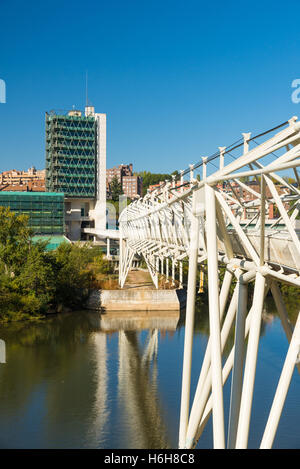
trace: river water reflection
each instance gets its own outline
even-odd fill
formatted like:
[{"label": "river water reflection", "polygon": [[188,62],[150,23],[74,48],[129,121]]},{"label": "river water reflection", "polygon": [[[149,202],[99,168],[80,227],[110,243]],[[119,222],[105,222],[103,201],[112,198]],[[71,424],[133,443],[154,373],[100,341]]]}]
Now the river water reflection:
[{"label": "river water reflection", "polygon": [[[170,313],[151,315],[142,312],[139,317],[126,315],[110,314],[82,311],[53,317],[38,324],[22,323],[0,327],[0,338],[6,342],[6,364],[0,364],[0,448],[107,448],[111,449],[128,448],[176,448],[178,437],[182,362],[184,338],[184,314]],[[249,442],[249,447],[257,447],[261,438],[268,412],[288,346],[288,342],[279,319],[268,306],[262,327]],[[299,373],[296,368],[275,442],[273,448],[300,448],[300,407],[299,403],[300,389]],[[192,375],[192,392],[195,388],[207,340],[208,318],[205,307],[200,307],[196,315]],[[212,430],[209,422],[197,448],[212,448]],[[230,378],[224,390],[225,413],[228,414]]]}]

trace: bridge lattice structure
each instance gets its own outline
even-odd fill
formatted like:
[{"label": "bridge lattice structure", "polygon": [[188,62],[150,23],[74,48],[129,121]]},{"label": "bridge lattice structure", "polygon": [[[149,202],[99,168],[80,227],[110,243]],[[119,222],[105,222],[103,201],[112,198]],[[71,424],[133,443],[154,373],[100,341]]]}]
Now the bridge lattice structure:
[{"label": "bridge lattice structure", "polygon": [[[294,326],[289,319],[280,286],[284,284],[300,287],[300,242],[297,228],[300,206],[300,178],[297,170],[300,166],[300,122],[294,117],[276,127],[253,137],[245,132],[239,141],[228,147],[220,147],[212,157],[205,157],[156,189],[130,204],[121,214],[119,221],[120,231],[120,250],[119,283],[123,287],[134,256],[138,253],[144,257],[153,281],[158,289],[158,275],[162,274],[181,287],[183,262],[188,261],[187,291],[179,435],[179,448],[191,449],[195,447],[211,415],[212,419],[214,448],[247,448],[248,444],[262,315],[266,296],[270,290],[289,342],[289,346],[259,448],[272,448],[294,369],[298,365],[300,341],[300,314]],[[197,273],[204,265],[207,273],[209,320],[209,337],[193,401],[191,394],[191,374],[195,305],[197,290]],[[225,430],[224,401],[224,386],[231,373],[231,387],[228,426]],[[234,334],[234,343],[229,354],[225,356],[224,351],[230,334]],[[292,171],[296,185],[283,176]],[[268,215],[271,205],[278,217],[270,219]],[[221,265],[226,268],[221,282],[219,275]],[[256,186],[245,182],[250,179],[257,182]]]}]

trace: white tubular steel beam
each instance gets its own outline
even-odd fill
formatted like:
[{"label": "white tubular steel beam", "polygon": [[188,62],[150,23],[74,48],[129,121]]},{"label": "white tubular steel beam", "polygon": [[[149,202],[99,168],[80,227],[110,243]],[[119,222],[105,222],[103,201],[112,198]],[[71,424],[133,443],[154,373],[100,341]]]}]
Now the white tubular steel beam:
[{"label": "white tubular steel beam", "polygon": [[[196,442],[197,431],[200,424],[211,389],[211,372],[210,368],[211,352],[211,338],[209,338],[198,382],[194,400],[190,416],[186,442],[186,448],[192,448]],[[237,302],[237,298],[236,294],[233,294],[228,310],[222,330],[222,344],[224,345],[227,339],[227,334],[230,330],[236,309]]]},{"label": "white tubular steel beam", "polygon": [[[212,398],[210,397],[207,402],[200,422],[198,428],[195,438],[194,443],[196,443],[200,437],[206,425],[212,410]],[[234,354],[235,348],[233,347],[224,365],[222,374],[223,380],[223,386],[224,386],[228,378],[233,366],[234,362]],[[229,314],[230,308],[226,316],[223,328],[222,329],[222,336],[224,331],[224,335],[228,334],[232,323],[233,322],[235,310],[232,308],[231,314],[227,321],[227,318]],[[250,328],[252,313],[253,315],[253,305],[248,314],[246,319],[245,332],[245,341],[248,336]],[[265,289],[264,297],[267,295],[268,289]],[[226,332],[225,329],[225,324],[226,320],[227,322]]]},{"label": "white tubular steel beam", "polygon": [[216,215],[216,202],[214,189],[207,185],[205,187],[207,235],[207,252],[208,256],[207,260],[208,278],[209,304],[209,315],[211,346],[211,359],[212,381],[213,411],[213,424],[214,448],[219,449],[225,448],[224,410],[223,403],[222,365],[221,348],[220,313],[218,282],[218,255],[216,225],[217,218]]},{"label": "white tubular steel beam", "polygon": [[228,442],[227,447],[231,449],[235,447],[241,397],[243,375],[243,371],[245,348],[245,344],[244,340],[245,334],[245,325],[247,310],[247,283],[245,283],[241,274],[240,273],[238,280],[237,288],[238,304],[236,317],[235,338],[234,367],[233,365],[231,392],[229,419]]},{"label": "white tubular steel beam", "polygon": [[[119,284],[123,288],[135,254],[144,256],[154,284],[157,289],[159,274],[165,275],[173,287],[183,288],[187,280],[187,292],[179,432],[179,447],[189,449],[195,447],[211,413],[213,424],[213,448],[225,448],[225,425],[223,387],[232,369],[231,391],[229,404],[227,448],[246,448],[248,444],[263,304],[266,293],[270,288],[290,345],[261,446],[266,447],[272,446],[296,357],[295,344],[299,340],[298,323],[293,332],[280,290],[281,283],[300,287],[300,242],[298,229],[300,206],[299,170],[300,166],[300,124],[296,117],[256,137],[244,132],[242,143],[220,148],[211,158],[203,156],[200,162],[175,176],[124,209],[119,219],[120,233]],[[196,294],[202,294],[204,288],[208,293],[209,319],[209,335],[196,390],[190,411],[192,356]],[[233,347],[222,369],[222,356],[227,340],[234,333]],[[251,308],[247,316],[248,284],[256,279]],[[286,181],[283,176],[287,170],[294,171],[296,184]],[[222,284],[219,291],[219,267],[226,268]],[[212,159],[220,158],[216,172],[210,172]],[[188,277],[183,276],[183,263],[188,262]],[[202,180],[194,179],[196,169],[202,176]],[[197,272],[201,272],[200,285],[197,281]],[[232,150],[238,151],[240,156],[232,156]],[[235,159],[226,164],[229,155]],[[257,184],[252,186],[247,177]],[[202,275],[205,271],[205,281],[203,285]],[[280,156],[274,155],[279,150]]]},{"label": "white tubular steel beam", "polygon": [[261,273],[257,272],[253,297],[253,311],[251,319],[251,325],[249,335],[245,367],[241,401],[238,426],[236,441],[236,449],[244,449],[247,447],[251,413],[256,367],[257,356],[262,313],[264,297],[265,283],[265,277]]},{"label": "white tubular steel beam", "polygon": [[190,395],[191,370],[192,358],[192,349],[194,330],[195,295],[196,293],[196,282],[197,264],[199,244],[199,215],[197,212],[197,207],[199,200],[199,193],[195,192],[193,196],[193,210],[191,224],[192,241],[190,246],[188,280],[186,311],[186,318],[185,335],[182,380],[181,406],[180,417],[179,440],[179,447],[183,449],[185,442],[188,422]]},{"label": "white tubular steel beam", "polygon": [[295,365],[299,361],[300,341],[300,313],[299,313],[286,358],[282,371],[276,392],[265,430],[261,444],[261,449],[269,449],[272,447],[279,421],[283,408],[289,387]]}]

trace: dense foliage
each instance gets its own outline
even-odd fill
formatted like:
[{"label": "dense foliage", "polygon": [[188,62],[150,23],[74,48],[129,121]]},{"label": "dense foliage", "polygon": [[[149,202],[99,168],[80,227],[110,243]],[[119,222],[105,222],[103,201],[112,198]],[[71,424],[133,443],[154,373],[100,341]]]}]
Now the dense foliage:
[{"label": "dense foliage", "polygon": [[63,243],[54,251],[46,251],[47,241],[32,242],[32,233],[28,225],[28,218],[24,215],[16,215],[7,208],[0,207],[0,321],[6,321],[37,318],[43,317],[49,311],[55,312],[65,309],[76,309],[82,307],[89,294],[89,290],[95,286],[99,274],[112,274],[112,268],[111,264],[103,258],[103,254],[100,249],[86,245]]},{"label": "dense foliage", "polygon": [[[140,172],[136,172],[135,175],[143,178],[143,195],[145,195],[150,185],[158,184],[163,181],[168,180],[172,180],[171,174],[157,173],[153,173],[146,171],[142,171]],[[178,171],[174,171],[172,174],[178,175]]]}]

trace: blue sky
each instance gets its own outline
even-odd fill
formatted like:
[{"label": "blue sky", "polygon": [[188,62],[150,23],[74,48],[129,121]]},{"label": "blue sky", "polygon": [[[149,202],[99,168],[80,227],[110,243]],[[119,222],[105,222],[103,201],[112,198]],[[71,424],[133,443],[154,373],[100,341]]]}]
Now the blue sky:
[{"label": "blue sky", "polygon": [[85,75],[88,70],[89,99],[97,111],[107,113],[107,166],[132,162],[136,171],[168,172],[187,168],[189,163],[200,161],[200,157],[214,153],[218,146],[226,146],[240,137],[241,132],[258,133],[285,121],[300,112],[300,105],[292,102],[292,81],[300,77],[300,3],[296,1],[285,2],[263,1],[216,1],[122,0],[48,1],[0,0],[0,78],[6,81],[7,100],[5,104],[0,104],[0,171],[14,168],[26,169],[32,165],[43,169],[45,162],[45,110],[58,109],[85,108]]}]

